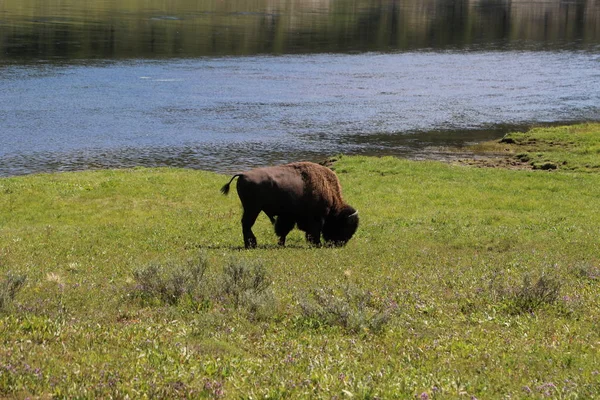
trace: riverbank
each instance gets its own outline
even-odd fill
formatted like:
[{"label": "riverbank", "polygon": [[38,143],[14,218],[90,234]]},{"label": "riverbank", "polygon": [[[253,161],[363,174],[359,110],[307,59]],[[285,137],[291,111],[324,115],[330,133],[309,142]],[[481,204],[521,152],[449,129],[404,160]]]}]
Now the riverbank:
[{"label": "riverbank", "polygon": [[310,248],[299,231],[291,232],[287,248],[278,248],[268,218],[260,216],[255,228],[259,249],[242,251],[239,201],[236,196],[222,197],[218,190],[229,177],[208,172],[169,168],[92,171],[4,178],[0,180],[0,395],[19,398],[31,397],[276,398],[388,398],[595,397],[600,392],[598,347],[600,256],[598,245],[600,218],[600,175],[591,167],[598,156],[596,137],[586,147],[557,145],[587,137],[587,126],[597,133],[597,123],[527,136],[508,136],[499,149],[514,149],[509,158],[528,152],[533,162],[555,162],[558,168],[546,171],[469,168],[454,163],[363,157],[341,157],[332,165],[341,180],[346,200],[360,211],[361,223],[358,232],[345,248]]},{"label": "riverbank", "polygon": [[509,133],[499,140],[489,141],[470,146],[466,149],[473,153],[474,157],[458,158],[457,163],[462,164],[483,167],[495,167],[513,169],[556,170],[586,172],[600,172],[600,123],[587,123],[567,126],[533,128],[527,132]]}]

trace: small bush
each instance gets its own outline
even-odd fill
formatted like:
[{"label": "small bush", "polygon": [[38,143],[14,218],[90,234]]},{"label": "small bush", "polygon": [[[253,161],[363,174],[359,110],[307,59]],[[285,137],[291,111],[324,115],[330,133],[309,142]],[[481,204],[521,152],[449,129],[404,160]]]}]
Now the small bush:
[{"label": "small bush", "polygon": [[134,298],[138,298],[148,303],[159,302],[171,305],[177,304],[186,295],[192,299],[201,293],[204,277],[208,264],[205,256],[202,253],[197,260],[189,260],[185,266],[169,265],[165,267],[159,264],[152,264],[142,269],[134,271],[133,273],[136,284],[133,290],[132,294]]},{"label": "small bush", "polygon": [[532,313],[546,306],[558,304],[555,311],[573,315],[577,303],[567,296],[563,299],[569,299],[568,304],[559,300],[562,283],[558,278],[543,274],[538,279],[533,279],[531,275],[525,275],[522,279],[520,284],[509,277],[503,269],[495,269],[481,279],[487,283],[487,288],[484,286],[480,289],[461,298],[459,302],[459,308],[462,313],[468,315],[487,310],[491,307],[514,315],[526,313]]},{"label": "small bush", "polygon": [[5,278],[0,284],[0,312],[6,311],[10,305],[13,301],[16,295],[25,283],[26,277],[25,275],[17,275],[10,273],[8,273]]},{"label": "small bush", "polygon": [[509,308],[514,313],[534,312],[536,310],[545,305],[550,305],[554,303],[558,300],[561,286],[560,282],[556,279],[543,275],[534,283],[528,275],[524,277],[522,286],[513,290],[509,291],[508,296]]},{"label": "small bush", "polygon": [[[223,302],[227,304],[232,304],[235,309],[244,309],[249,311],[253,317],[264,317],[275,302],[273,294],[269,289],[271,284],[265,269],[262,265],[251,265],[241,261],[230,261],[223,270],[222,275],[211,281],[210,288],[208,280],[204,278],[207,267],[207,260],[202,254],[198,260],[189,261],[186,266],[151,264],[132,273],[135,281],[130,296],[150,305],[181,305],[182,301],[188,301],[196,309],[206,309],[212,302]],[[212,290],[215,284],[221,285],[216,291]]]},{"label": "small bush", "polygon": [[376,301],[371,292],[363,290],[347,282],[339,291],[331,288],[313,290],[310,297],[300,302],[303,316],[310,321],[329,326],[339,326],[348,331],[355,333],[367,330],[377,333],[382,331],[393,315],[393,307]]},{"label": "small bush", "polygon": [[582,263],[578,265],[577,264],[574,270],[576,275],[580,278],[587,279],[587,280],[596,281],[600,280],[600,269],[594,265],[587,263]]},{"label": "small bush", "polygon": [[222,291],[225,296],[233,305],[237,309],[241,307],[248,309],[251,313],[255,314],[265,310],[274,300],[272,293],[269,289],[272,283],[267,274],[266,270],[262,264],[249,264],[242,260],[232,260],[224,267],[222,279]]}]

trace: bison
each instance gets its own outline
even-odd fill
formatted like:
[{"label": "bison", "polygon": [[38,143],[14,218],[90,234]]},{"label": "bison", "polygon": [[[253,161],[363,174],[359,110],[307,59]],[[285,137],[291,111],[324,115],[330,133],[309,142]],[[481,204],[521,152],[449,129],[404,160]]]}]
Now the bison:
[{"label": "bison", "polygon": [[253,248],[257,246],[256,238],[251,229],[261,211],[268,216],[279,239],[279,245],[284,246],[288,233],[296,226],[306,234],[306,241],[318,247],[321,243],[321,233],[326,243],[342,247],[348,242],[357,229],[359,221],[357,210],[344,202],[340,183],[334,172],[328,168],[311,162],[297,162],[284,165],[259,168],[236,174],[220,189],[224,195],[228,195],[231,182],[238,176],[237,191],[243,207],[242,226],[245,248]]}]

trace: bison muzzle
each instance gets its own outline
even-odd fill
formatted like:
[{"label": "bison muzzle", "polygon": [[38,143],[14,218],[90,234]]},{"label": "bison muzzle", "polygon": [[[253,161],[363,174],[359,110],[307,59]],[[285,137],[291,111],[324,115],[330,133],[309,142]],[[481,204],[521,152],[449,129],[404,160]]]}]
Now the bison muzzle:
[{"label": "bison muzzle", "polygon": [[338,246],[346,245],[357,229],[359,220],[357,211],[343,201],[340,182],[334,172],[328,168],[311,162],[298,162],[284,165],[260,168],[236,174],[220,189],[224,196],[228,194],[231,182],[238,176],[237,191],[243,207],[242,226],[245,248],[253,248],[257,246],[256,238],[251,229],[261,211],[267,215],[273,224],[281,246],[285,245],[286,237],[295,226],[306,233],[306,241],[318,247],[321,243],[321,233],[326,243]]}]

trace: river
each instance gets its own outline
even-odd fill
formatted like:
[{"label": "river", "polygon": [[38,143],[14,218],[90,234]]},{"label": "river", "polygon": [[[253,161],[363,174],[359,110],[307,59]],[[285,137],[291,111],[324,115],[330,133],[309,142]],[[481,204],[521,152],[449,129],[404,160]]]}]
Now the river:
[{"label": "river", "polygon": [[500,137],[505,132],[542,124],[600,120],[600,3],[593,1],[549,2],[501,1],[281,1],[233,2],[161,1],[32,1],[4,0],[0,12],[0,176],[85,169],[167,165],[224,172],[297,160],[319,160],[338,154],[395,155],[412,158],[439,158],[448,154],[447,148]]}]

